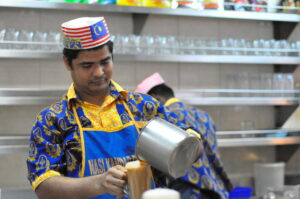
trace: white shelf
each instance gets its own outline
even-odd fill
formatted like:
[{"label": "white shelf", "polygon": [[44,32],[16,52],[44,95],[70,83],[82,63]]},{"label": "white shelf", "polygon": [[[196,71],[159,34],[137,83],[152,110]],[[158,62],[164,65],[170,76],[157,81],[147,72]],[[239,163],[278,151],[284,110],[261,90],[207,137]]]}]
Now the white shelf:
[{"label": "white shelf", "polygon": [[218,146],[221,147],[237,147],[256,146],[268,146],[283,145],[300,144],[300,137],[288,137],[284,138],[239,138],[229,139],[231,138],[225,139],[218,139]]},{"label": "white shelf", "polygon": [[180,97],[180,95],[177,95],[179,99],[180,99],[184,102],[191,105],[222,106],[230,106],[230,105],[234,106],[238,105],[257,106],[264,106],[269,105],[267,106],[272,106],[276,105],[281,106],[295,105],[299,104],[299,98],[287,97],[288,98],[272,97],[202,97],[188,98]]},{"label": "white shelf", "polygon": [[[300,144],[300,133],[299,136],[295,136],[296,134],[292,136],[288,137],[276,137],[276,132],[284,132],[281,130],[255,130],[253,131],[220,131],[216,132],[217,136],[224,135],[233,135],[237,137],[235,138],[218,138],[218,143],[219,147],[232,147],[255,146],[268,146],[285,145]],[[0,136],[0,154],[5,154],[25,152],[29,150],[29,136]],[[258,135],[260,134],[274,134],[274,137],[265,137],[241,138],[237,138],[244,135]],[[288,132],[294,132],[298,133],[300,131],[292,131],[292,130]]]},{"label": "white shelf", "polygon": [[[257,90],[235,89],[192,89],[190,90],[176,90],[175,92],[177,97],[186,103],[192,105],[207,105],[205,106],[214,105],[224,106],[231,105],[245,105],[249,106],[250,105],[261,106],[270,105],[268,106],[278,105],[282,106],[289,105],[295,105],[299,104],[300,99],[299,94],[299,90]],[[235,97],[224,97],[224,95],[235,95]],[[291,93],[295,97],[290,97]]]},{"label": "white shelf", "polygon": [[283,57],[263,56],[237,56],[231,55],[233,56],[227,55],[154,55],[150,56],[146,55],[116,55],[116,61],[131,61],[154,62],[168,62],[191,63],[220,63],[243,64],[300,64],[300,57],[287,57],[281,56]]},{"label": "white shelf", "polygon": [[0,105],[31,105],[49,105],[58,100],[64,95],[67,89],[40,89],[18,88],[10,88],[12,89],[5,88],[1,88],[0,91]]},{"label": "white shelf", "polygon": [[0,154],[9,154],[25,152],[29,150],[29,137],[27,136],[0,136]]},{"label": "white shelf", "polygon": [[56,52],[42,51],[16,50],[6,50],[0,49],[0,58],[17,59],[57,59],[62,56],[62,52]]},{"label": "white shelf", "polygon": [[[284,91],[276,90],[239,90],[213,89],[200,89],[196,90],[176,90],[176,96],[180,99],[188,104],[193,105],[218,105],[222,106],[231,105],[254,105],[258,106],[263,105],[270,105],[268,106],[278,105],[282,106],[289,105],[299,105],[300,97],[220,97],[225,93],[236,93],[243,94],[247,93],[251,95],[251,94],[255,93],[280,94],[289,94],[293,93],[294,95],[298,96],[300,91],[296,90],[288,90]],[[41,89],[19,88],[0,88],[0,105],[48,105],[58,100],[66,93],[67,89]],[[219,97],[210,97],[211,93],[216,94],[221,96]]]},{"label": "white shelf", "polygon": [[[300,64],[300,57],[282,56],[275,57],[273,56],[237,56],[231,55],[233,56],[227,55],[228,56],[222,55],[132,55],[114,54],[114,60],[116,61],[131,62],[129,61],[144,62],[158,62],[193,63],[220,63],[243,64]],[[3,50],[3,48],[0,52],[0,58],[13,59],[60,59],[62,55],[62,52],[35,51],[17,50]]]},{"label": "white shelf", "polygon": [[187,16],[197,17],[218,18],[238,19],[249,20],[255,20],[274,21],[278,21],[299,22],[300,18],[298,14],[280,13],[273,13],[251,12],[225,11],[209,10],[202,10],[179,8],[175,9],[167,8],[161,8],[139,7],[111,5],[87,4],[82,4],[60,3],[49,2],[26,0],[20,0],[16,1],[10,0],[0,0],[0,7],[13,8],[24,8],[45,9],[68,10],[79,11],[77,10],[93,11],[101,13],[105,12],[120,13],[127,13],[150,14],[164,15]]},{"label": "white shelf", "polygon": [[287,130],[279,129],[273,129],[269,130],[261,130],[227,131],[219,131],[217,132],[218,140],[218,145],[221,147],[234,147],[255,146],[268,146],[285,145],[300,144],[300,129],[295,130],[297,129],[292,130],[292,129]]}]

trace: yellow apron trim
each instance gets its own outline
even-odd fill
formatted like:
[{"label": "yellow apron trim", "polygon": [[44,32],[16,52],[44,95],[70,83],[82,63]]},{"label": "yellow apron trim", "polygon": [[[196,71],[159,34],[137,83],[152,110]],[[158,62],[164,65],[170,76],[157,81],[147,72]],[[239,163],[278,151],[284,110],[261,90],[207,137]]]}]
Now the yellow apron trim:
[{"label": "yellow apron trim", "polygon": [[106,128],[106,127],[89,128],[83,128],[83,130],[90,131],[107,131],[105,132],[109,133],[121,130],[122,129],[125,127],[127,127],[135,124],[133,123],[135,122],[130,122],[126,124],[118,127],[113,128],[111,127]]},{"label": "yellow apron trim", "polygon": [[167,100],[164,104],[164,106],[169,106],[171,104],[178,102],[180,102],[180,100],[176,98],[171,98]]},{"label": "yellow apron trim", "polygon": [[125,103],[123,99],[122,102],[125,108],[128,113],[130,118],[131,118],[134,125],[138,133],[139,135],[140,133],[139,127],[138,129],[135,119],[134,118],[134,117],[131,112],[127,105]]},{"label": "yellow apron trim", "polygon": [[137,127],[140,128],[144,128],[146,125],[147,123],[148,125],[148,121],[135,121]]},{"label": "yellow apron trim", "polygon": [[49,178],[55,176],[60,176],[62,175],[58,172],[53,170],[50,170],[40,176],[36,178],[36,179],[32,184],[32,189],[35,191],[38,186],[43,182]]},{"label": "yellow apron trim", "polygon": [[199,133],[198,134],[195,130],[191,129],[188,129],[185,131],[194,135],[201,140],[202,140],[202,139]]},{"label": "yellow apron trim", "polygon": [[79,176],[82,177],[84,176],[85,162],[85,146],[83,134],[82,126],[77,113],[76,108],[75,106],[71,107],[73,108],[74,115],[79,128],[80,137],[81,141],[82,157],[82,165],[81,169],[79,173]]}]

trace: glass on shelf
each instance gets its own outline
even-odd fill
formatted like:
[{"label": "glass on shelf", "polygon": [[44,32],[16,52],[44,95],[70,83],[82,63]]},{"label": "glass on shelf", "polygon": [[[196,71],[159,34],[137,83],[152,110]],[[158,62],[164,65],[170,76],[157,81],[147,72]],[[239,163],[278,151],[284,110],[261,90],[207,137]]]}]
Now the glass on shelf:
[{"label": "glass on shelf", "polygon": [[205,49],[207,45],[206,42],[207,44],[206,40],[200,39],[194,39],[195,53],[198,55],[206,55],[207,53],[206,49]]},{"label": "glass on shelf", "polygon": [[145,36],[141,36],[140,41],[141,48],[142,54],[149,55],[153,55],[155,54],[154,41],[154,37],[150,35],[143,35]]},{"label": "glass on shelf", "polygon": [[[271,73],[261,73],[260,76],[260,89],[263,90],[272,90],[273,88],[273,74]],[[271,96],[270,93],[263,93],[262,96],[269,97]]]},{"label": "glass on shelf", "polygon": [[126,35],[121,35],[121,46],[120,53],[123,54],[129,54],[129,47],[128,49],[129,43],[129,37]]},{"label": "glass on shelf", "polygon": [[129,35],[128,38],[128,48],[129,46],[127,54],[139,54],[141,53],[140,42],[140,36],[134,35]]},{"label": "glass on shelf", "polygon": [[270,45],[273,50],[274,51],[270,54],[273,56],[281,56],[281,54],[280,50],[281,50],[280,46],[280,42],[275,40],[270,40]]},{"label": "glass on shelf", "polygon": [[0,49],[3,49],[4,47],[4,43],[3,42],[5,38],[6,29],[4,28],[2,29],[0,29]]},{"label": "glass on shelf", "polygon": [[33,44],[32,42],[31,49],[34,50],[47,50],[46,42],[47,40],[47,33],[45,32],[39,31],[35,31],[33,35],[33,40],[32,38]]},{"label": "glass on shelf", "polygon": [[[270,40],[260,39],[251,41],[244,39],[236,39],[230,38],[217,40],[209,39],[209,40],[197,38],[181,38],[171,35],[167,36],[137,35],[118,35],[120,34],[111,36],[115,46],[115,53],[120,54],[167,55],[212,55],[255,56],[286,56],[295,57],[300,54],[300,41],[293,42],[289,42],[285,40]],[[11,28],[9,29],[0,29],[0,48],[5,49],[35,50],[48,51],[55,51],[59,49],[61,42],[61,38],[58,32],[49,31],[49,32],[25,30],[16,30]]]},{"label": "glass on shelf", "polygon": [[16,49],[21,49],[26,50],[26,49],[28,50],[30,45],[29,42],[30,44],[33,40],[33,33],[32,31],[22,30],[21,30],[19,35],[17,39],[19,43],[17,44],[16,45]]},{"label": "glass on shelf", "polygon": [[15,49],[16,47],[15,41],[16,42],[18,40],[19,32],[18,30],[11,28],[7,29],[6,29],[4,37],[4,42],[5,42],[3,46],[4,49]]},{"label": "glass on shelf", "polygon": [[208,49],[207,50],[207,54],[216,55],[220,54],[220,50],[219,52],[218,48],[219,50],[218,45],[219,45],[217,40],[207,40],[207,45]]},{"label": "glass on shelf", "polygon": [[57,51],[59,48],[60,37],[60,33],[59,32],[49,31],[47,34],[46,42],[48,43],[46,47],[46,49],[50,50],[51,51]]}]

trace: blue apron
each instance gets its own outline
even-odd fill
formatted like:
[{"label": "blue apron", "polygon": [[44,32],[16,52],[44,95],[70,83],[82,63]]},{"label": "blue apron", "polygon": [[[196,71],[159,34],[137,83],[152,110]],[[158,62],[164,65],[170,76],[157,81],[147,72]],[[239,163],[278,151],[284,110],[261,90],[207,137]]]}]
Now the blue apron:
[{"label": "blue apron", "polygon": [[[74,113],[79,129],[81,138],[82,156],[82,166],[79,177],[90,176],[104,173],[110,168],[116,165],[120,165],[124,166],[127,162],[131,161],[136,160],[135,151],[135,146],[136,142],[139,132],[135,125],[135,121],[134,120],[131,112],[123,101],[123,105],[131,118],[130,122],[120,127],[114,129],[110,128],[83,128],[80,122],[77,112],[75,108],[73,108]],[[106,194],[105,194],[92,198],[95,199],[114,199],[118,198],[117,196]],[[123,199],[127,199],[127,195],[121,198]]]}]

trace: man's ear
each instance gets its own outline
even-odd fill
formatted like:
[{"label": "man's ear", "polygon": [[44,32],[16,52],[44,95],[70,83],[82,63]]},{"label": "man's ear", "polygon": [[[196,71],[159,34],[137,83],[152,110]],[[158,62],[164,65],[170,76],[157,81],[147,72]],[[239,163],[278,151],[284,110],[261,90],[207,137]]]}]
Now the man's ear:
[{"label": "man's ear", "polygon": [[65,66],[68,71],[71,71],[72,69],[70,65],[69,64],[67,57],[64,55],[63,54],[63,59]]}]

